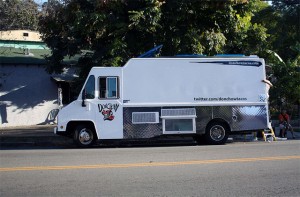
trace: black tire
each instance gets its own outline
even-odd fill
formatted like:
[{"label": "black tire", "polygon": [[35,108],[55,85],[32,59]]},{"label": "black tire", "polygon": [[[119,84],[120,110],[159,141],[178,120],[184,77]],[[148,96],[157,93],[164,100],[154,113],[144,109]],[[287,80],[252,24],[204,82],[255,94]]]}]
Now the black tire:
[{"label": "black tire", "polygon": [[74,140],[78,146],[85,148],[90,147],[94,144],[96,136],[95,135],[94,129],[93,129],[86,125],[78,125],[75,130],[74,135]]},{"label": "black tire", "polygon": [[219,122],[212,122],[207,126],[205,135],[205,139],[208,144],[217,145],[225,144],[228,138],[229,132],[228,126],[226,124]]}]

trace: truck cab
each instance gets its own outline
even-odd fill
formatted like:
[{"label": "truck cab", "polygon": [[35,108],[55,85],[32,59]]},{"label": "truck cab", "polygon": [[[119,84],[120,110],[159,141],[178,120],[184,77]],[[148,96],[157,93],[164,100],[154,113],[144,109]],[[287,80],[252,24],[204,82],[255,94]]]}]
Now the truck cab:
[{"label": "truck cab", "polygon": [[123,134],[122,129],[123,123],[122,112],[123,114],[122,102],[121,98],[122,94],[121,84],[122,80],[122,72],[121,68],[114,67],[108,68],[100,68],[94,67],[91,71],[83,87],[77,100],[74,101],[60,110],[58,117],[58,123],[55,134],[73,137],[77,144],[82,147],[89,146],[97,140],[100,139],[123,139]]}]

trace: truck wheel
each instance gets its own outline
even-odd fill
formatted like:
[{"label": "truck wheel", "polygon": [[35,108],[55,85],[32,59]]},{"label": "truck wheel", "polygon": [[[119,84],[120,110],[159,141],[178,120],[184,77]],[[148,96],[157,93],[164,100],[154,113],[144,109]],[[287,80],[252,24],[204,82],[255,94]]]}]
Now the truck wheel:
[{"label": "truck wheel", "polygon": [[74,139],[77,144],[81,147],[91,147],[93,144],[95,140],[95,137],[93,129],[90,128],[85,125],[80,125],[76,127],[74,135]]},{"label": "truck wheel", "polygon": [[208,142],[209,144],[218,145],[223,144],[227,141],[228,137],[228,133],[226,124],[217,122],[213,122],[211,125],[210,123],[206,129],[205,138],[207,143]]}]

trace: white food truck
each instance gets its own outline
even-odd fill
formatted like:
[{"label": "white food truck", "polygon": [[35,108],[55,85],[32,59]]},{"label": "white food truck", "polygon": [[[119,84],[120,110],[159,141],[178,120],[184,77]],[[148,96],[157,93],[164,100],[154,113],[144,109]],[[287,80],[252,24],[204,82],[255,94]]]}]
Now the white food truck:
[{"label": "white food truck", "polygon": [[230,134],[254,131],[261,131],[269,127],[268,98],[268,86],[263,81],[266,77],[264,60],[256,56],[221,56],[196,58],[195,57],[177,57],[139,58],[132,58],[122,67],[96,67],[92,68],[77,100],[62,108],[57,117],[57,126],[54,132],[59,135],[73,137],[79,146],[86,147],[91,146],[96,140],[117,139],[140,139],[171,135],[179,135],[192,136],[197,141],[203,138],[210,144],[224,144]]}]

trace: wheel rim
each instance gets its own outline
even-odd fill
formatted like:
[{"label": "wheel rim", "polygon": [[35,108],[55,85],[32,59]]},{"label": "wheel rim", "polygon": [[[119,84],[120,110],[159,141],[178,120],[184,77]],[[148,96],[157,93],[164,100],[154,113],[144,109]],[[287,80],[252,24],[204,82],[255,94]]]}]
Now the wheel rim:
[{"label": "wheel rim", "polygon": [[226,135],[226,131],[225,131],[224,127],[223,127],[219,125],[217,125],[213,126],[210,130],[210,135],[212,140],[217,141],[222,141],[220,140],[224,139],[225,135]]},{"label": "wheel rim", "polygon": [[78,138],[80,143],[84,145],[88,145],[91,144],[92,140],[93,142],[93,136],[91,131],[85,128],[83,129],[79,132]]}]

